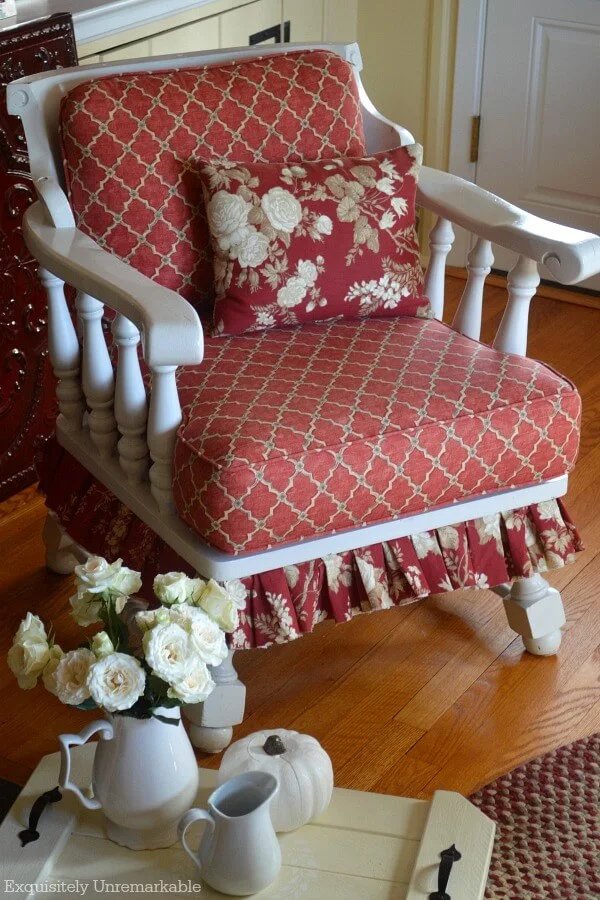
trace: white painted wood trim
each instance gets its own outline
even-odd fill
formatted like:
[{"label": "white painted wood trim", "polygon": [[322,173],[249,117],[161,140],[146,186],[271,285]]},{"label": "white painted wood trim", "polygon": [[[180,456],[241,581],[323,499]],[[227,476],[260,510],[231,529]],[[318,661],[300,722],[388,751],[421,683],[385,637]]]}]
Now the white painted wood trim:
[{"label": "white painted wood trim", "polygon": [[429,60],[425,106],[425,132],[424,143],[427,163],[430,167],[445,169],[447,164],[450,97],[451,71],[450,55],[453,43],[452,34],[453,4],[452,0],[434,0],[430,5]]},{"label": "white painted wood trim", "polygon": [[[448,171],[471,182],[476,182],[476,163],[470,163],[470,147],[471,117],[480,114],[483,69],[487,0],[458,0],[458,9],[452,101],[452,112],[450,125]],[[449,265],[465,266],[472,241],[468,232],[458,228],[455,244],[448,260]]]},{"label": "white painted wood trim", "polygon": [[141,331],[145,358],[149,365],[176,365],[201,363],[203,356],[203,333],[198,315],[192,306],[178,294],[159,285],[101,247],[74,227],[54,227],[46,221],[41,203],[34,203],[26,212],[23,219],[23,232],[28,249],[44,268],[84,293],[91,295],[131,320]]},{"label": "white painted wood trim", "polygon": [[172,548],[204,577],[222,581],[244,577],[342,552],[508,510],[563,496],[567,492],[568,479],[566,475],[524,488],[518,488],[460,502],[421,514],[402,517],[395,520],[270,549],[262,552],[231,555],[213,549],[191,532],[175,513],[161,515],[147,483],[132,486],[126,479],[117,459],[100,460],[88,435],[84,431],[76,438],[58,423],[57,426],[57,441]]},{"label": "white painted wood trim", "polygon": [[547,266],[556,280],[564,284],[575,284],[600,272],[600,237],[594,234],[567,227],[533,215],[479,187],[454,175],[424,166],[421,171],[417,192],[417,203],[475,234]]}]

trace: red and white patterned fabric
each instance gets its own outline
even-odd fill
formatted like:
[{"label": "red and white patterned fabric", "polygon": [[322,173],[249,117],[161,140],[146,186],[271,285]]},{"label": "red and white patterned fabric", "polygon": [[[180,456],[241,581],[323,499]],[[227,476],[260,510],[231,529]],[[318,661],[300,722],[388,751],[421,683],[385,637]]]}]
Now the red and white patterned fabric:
[{"label": "red and white patterned fabric", "polygon": [[[507,582],[514,576],[526,576],[569,564],[583,545],[560,500],[547,502],[307,562],[227,583],[244,609],[238,628],[232,636],[232,645],[238,648],[266,647],[299,638],[328,617],[342,623],[355,615],[412,602],[433,593],[465,588],[490,588]],[[151,585],[157,572],[183,571],[193,576],[193,569],[57,443],[51,440],[46,446],[40,470],[41,486],[47,495],[46,504],[55,512],[71,537],[88,550],[112,560],[121,556],[129,566],[142,571],[145,599],[156,604]]]},{"label": "red and white patterned fabric", "polygon": [[415,227],[416,184],[423,151],[417,144],[359,159],[345,158],[299,164],[263,163],[250,164],[214,163],[202,168],[204,192],[214,255],[216,298],[214,313],[215,334],[234,334],[342,317],[431,315],[430,303],[422,296],[423,278]]},{"label": "red and white patterned fabric", "polygon": [[197,305],[213,294],[213,267],[199,172],[202,163],[225,159],[239,162],[316,160],[342,155],[361,156],[365,151],[360,102],[352,66],[330,51],[312,50],[185,70],[130,73],[91,80],[75,88],[62,100],[61,133],[67,187],[78,227],[138,270]]},{"label": "red and white patterned fabric", "polygon": [[344,320],[232,337],[207,339],[203,365],[180,370],[178,381],[183,416],[174,455],[174,498],[182,520],[213,547],[232,553],[256,550],[383,521],[457,501],[558,476],[572,470],[578,450],[580,399],[574,386],[540,362],[500,352],[461,335],[436,320],[403,317]]}]

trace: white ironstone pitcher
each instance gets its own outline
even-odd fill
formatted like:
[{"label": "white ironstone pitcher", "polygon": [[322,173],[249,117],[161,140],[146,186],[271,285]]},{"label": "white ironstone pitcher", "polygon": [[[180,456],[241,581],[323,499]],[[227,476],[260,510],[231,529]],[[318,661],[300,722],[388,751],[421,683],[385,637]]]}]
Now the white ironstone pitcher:
[{"label": "white ironstone pitcher", "polygon": [[[174,721],[167,723],[155,717],[143,719],[111,714],[107,719],[92,722],[77,735],[65,734],[58,736],[61,747],[61,767],[59,782],[61,788],[73,792],[87,809],[102,809],[105,815],[107,836],[116,843],[138,850],[170,846],[177,841],[177,824],[184,812],[189,810],[197,794],[199,779],[198,768],[193,749],[182,723],[179,708],[156,709],[157,714]],[[83,744],[97,733],[101,734],[95,752],[92,782],[93,798],[86,796],[79,787],[70,781],[71,747]]]},{"label": "white ironstone pitcher", "polygon": [[[277,876],[281,867],[281,851],[271,820],[269,807],[278,789],[278,781],[271,773],[249,772],[234,777],[215,790],[208,799],[209,811],[196,808],[189,811],[179,823],[179,836],[184,849],[199,868],[203,881],[222,893],[239,896],[253,894],[266,888]],[[191,849],[186,839],[187,829],[199,819],[207,822],[197,853]]]}]

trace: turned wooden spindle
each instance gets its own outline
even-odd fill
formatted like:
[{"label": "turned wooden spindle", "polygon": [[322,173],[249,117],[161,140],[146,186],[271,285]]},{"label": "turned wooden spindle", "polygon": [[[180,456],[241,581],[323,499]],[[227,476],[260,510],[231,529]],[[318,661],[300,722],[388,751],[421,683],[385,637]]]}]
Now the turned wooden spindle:
[{"label": "turned wooden spindle", "polygon": [[90,410],[89,423],[90,436],[102,458],[108,458],[113,454],[118,439],[118,435],[114,413],[114,373],[102,326],[104,304],[85,293],[79,293],[77,299],[77,308],[82,323],[83,335],[83,350],[82,383],[87,404]]},{"label": "turned wooden spindle", "polygon": [[65,295],[63,281],[45,269],[39,268],[38,277],[46,292],[48,303],[48,338],[49,354],[54,373],[57,379],[57,387],[56,391],[60,413],[59,422],[63,427],[76,432],[81,429],[85,406],[80,380],[80,346]]},{"label": "turned wooden spindle", "polygon": [[452,247],[455,235],[451,223],[440,217],[431,231],[429,236],[430,258],[425,277],[424,292],[428,298],[435,318],[441,320],[443,316],[445,289],[445,268],[446,258]]},{"label": "turned wooden spindle", "polygon": [[537,262],[520,255],[515,265],[509,272],[507,281],[508,299],[504,314],[493,343],[493,347],[504,352],[526,356],[527,344],[529,306],[540,282]]},{"label": "turned wooden spindle", "polygon": [[481,331],[483,294],[485,281],[492,267],[494,260],[490,241],[479,238],[468,256],[467,270],[468,274],[466,285],[460,302],[452,323],[453,329],[475,340],[479,340]]},{"label": "turned wooden spindle", "polygon": [[139,483],[146,477],[149,461],[146,437],[146,426],[148,413],[146,392],[137,351],[140,338],[139,329],[128,319],[119,313],[114,320],[112,326],[112,333],[118,348],[118,360],[115,389],[114,412],[121,438],[118,443],[119,463],[130,482]]},{"label": "turned wooden spindle", "polygon": [[159,366],[152,369],[152,385],[147,430],[147,441],[153,463],[149,474],[152,493],[162,514],[170,514],[173,510],[172,487],[173,456],[177,429],[182,421],[182,416],[176,382],[176,366]]}]

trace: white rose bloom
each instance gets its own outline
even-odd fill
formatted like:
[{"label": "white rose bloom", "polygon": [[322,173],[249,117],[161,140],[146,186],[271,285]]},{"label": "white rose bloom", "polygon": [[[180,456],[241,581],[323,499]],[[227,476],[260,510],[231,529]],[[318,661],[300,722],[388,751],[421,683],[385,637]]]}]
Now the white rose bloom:
[{"label": "white rose bloom", "polygon": [[155,674],[162,678],[170,684],[180,681],[186,676],[192,665],[194,652],[189,634],[179,624],[172,623],[164,625],[156,625],[144,634],[143,645],[146,660]]},{"label": "white rose bloom", "polygon": [[72,616],[77,623],[83,628],[101,621],[100,613],[101,607],[101,601],[98,594],[83,591],[68,598],[72,608]]},{"label": "white rose bloom", "polygon": [[124,566],[122,566],[110,583],[110,588],[128,597],[136,593],[141,589],[142,581],[139,572],[130,569]]},{"label": "white rose bloom", "polygon": [[207,214],[211,231],[217,238],[221,235],[231,234],[247,224],[248,214],[252,205],[236,194],[231,194],[223,189],[214,194],[207,206]]},{"label": "white rose bloom", "polygon": [[102,658],[115,652],[115,648],[109,636],[104,630],[94,635],[91,641],[91,649],[92,651],[98,659]]},{"label": "white rose bloom", "polygon": [[30,621],[29,615],[18,630],[13,644],[7,654],[7,662],[10,669],[17,679],[20,688],[27,690],[36,686],[38,678],[42,673],[50,658],[50,648],[48,644],[43,626],[38,618],[32,616]]},{"label": "white rose bloom", "polygon": [[76,706],[82,703],[90,697],[90,693],[87,683],[87,678],[90,667],[96,662],[96,658],[90,650],[83,648],[67,652],[59,661],[53,675],[56,695],[63,703]]},{"label": "white rose bloom", "polygon": [[156,596],[161,603],[169,606],[175,603],[184,603],[188,598],[190,590],[189,581],[189,577],[182,572],[171,572],[164,574],[160,574],[155,577],[153,584],[153,589]]},{"label": "white rose bloom", "polygon": [[189,587],[188,602],[192,605],[198,605],[201,596],[206,587],[206,581],[199,577],[197,578],[189,578]]},{"label": "white rose bloom", "polygon": [[197,660],[186,676],[182,679],[174,684],[169,688],[167,693],[169,697],[180,700],[183,703],[190,704],[202,702],[211,694],[215,686],[207,667],[203,662]]},{"label": "white rose bloom", "polygon": [[230,633],[234,631],[237,626],[238,620],[238,608],[235,600],[231,598],[227,590],[211,579],[208,583],[205,591],[200,601],[201,608],[226,632]]},{"label": "white rose bloom", "polygon": [[299,260],[297,267],[298,276],[309,286],[314,284],[318,276],[318,272],[317,268],[313,262],[308,260]]},{"label": "white rose bloom", "polygon": [[122,568],[122,559],[117,559],[111,565],[103,557],[92,556],[87,560],[85,564],[77,565],[74,570],[76,578],[76,585],[80,594],[86,591],[93,593],[100,593],[110,587],[113,579]]},{"label": "white rose bloom", "polygon": [[265,235],[259,232],[255,231],[250,235],[237,247],[237,258],[239,263],[242,268],[255,268],[261,265],[267,259],[269,247],[269,242]]},{"label": "white rose bloom", "polygon": [[325,215],[320,215],[316,222],[316,228],[319,233],[325,235],[331,235],[333,230],[333,224],[332,220],[329,216]]},{"label": "white rose bloom", "polygon": [[190,636],[192,647],[206,665],[217,666],[227,657],[228,651],[224,632],[216,621],[202,609],[195,607],[184,605],[172,609],[172,620],[186,630]]},{"label": "white rose bloom", "polygon": [[225,583],[224,588],[239,610],[245,610],[248,591],[241,580],[235,579]]},{"label": "white rose bloom", "polygon": [[45,687],[48,691],[56,696],[57,694],[56,678],[55,677],[56,669],[60,661],[63,657],[64,653],[60,647],[55,644],[50,648],[50,658],[43,671],[42,678]]},{"label": "white rose bloom", "polygon": [[261,199],[261,205],[271,225],[277,230],[291,233],[298,225],[302,217],[302,209],[299,202],[291,192],[279,187],[273,187]]},{"label": "white rose bloom", "polygon": [[305,298],[307,291],[307,286],[303,279],[297,276],[292,276],[283,287],[280,288],[277,294],[277,299],[278,305],[284,308],[292,308],[298,305]]},{"label": "white rose bloom", "polygon": [[167,624],[171,621],[168,609],[161,607],[160,608],[151,610],[144,610],[136,613],[135,618],[136,624],[140,631],[145,632],[149,630],[158,624]]},{"label": "white rose bloom", "polygon": [[15,642],[25,638],[32,640],[37,639],[47,641],[47,636],[44,624],[38,616],[28,612],[25,618],[20,624],[15,636]]},{"label": "white rose bloom", "polygon": [[135,657],[128,654],[116,652],[108,655],[97,661],[90,667],[87,679],[87,685],[91,696],[95,703],[108,712],[115,712],[130,709],[144,692],[146,675],[140,663]]}]

